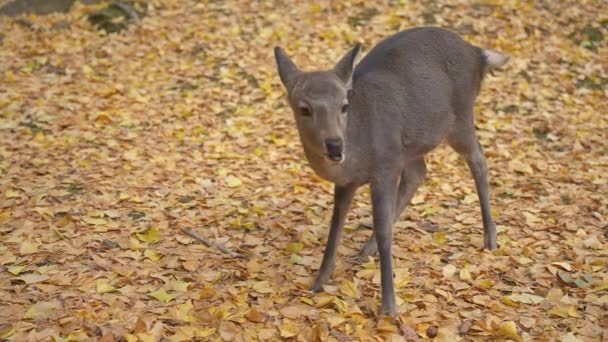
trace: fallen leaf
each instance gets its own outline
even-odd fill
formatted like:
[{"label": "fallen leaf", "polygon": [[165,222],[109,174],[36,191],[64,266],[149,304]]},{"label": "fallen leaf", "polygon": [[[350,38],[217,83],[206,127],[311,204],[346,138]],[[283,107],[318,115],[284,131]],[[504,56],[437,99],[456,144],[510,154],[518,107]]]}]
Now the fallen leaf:
[{"label": "fallen leaf", "polygon": [[230,175],[225,178],[226,183],[229,187],[234,188],[238,187],[242,185],[242,181],[237,177]]},{"label": "fallen leaf", "polygon": [[513,321],[505,321],[500,327],[498,331],[500,334],[516,341],[523,341],[523,340],[519,335],[517,331],[517,327]]},{"label": "fallen leaf", "polygon": [[454,265],[448,264],[442,268],[442,273],[444,277],[449,278],[453,276],[457,270],[457,269]]},{"label": "fallen leaf", "polygon": [[165,289],[161,288],[157,290],[149,293],[148,295],[156,299],[161,302],[166,303],[167,303],[173,299],[178,295],[174,294],[168,294]]},{"label": "fallen leaf", "polygon": [[163,237],[157,229],[153,227],[146,230],[142,233],[138,233],[136,234],[139,240],[143,242],[154,244],[163,241]]}]

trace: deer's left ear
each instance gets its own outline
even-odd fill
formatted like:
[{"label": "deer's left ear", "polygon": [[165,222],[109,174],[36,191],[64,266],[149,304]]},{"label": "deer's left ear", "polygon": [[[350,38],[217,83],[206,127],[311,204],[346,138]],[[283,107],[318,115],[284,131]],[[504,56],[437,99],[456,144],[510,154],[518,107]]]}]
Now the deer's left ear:
[{"label": "deer's left ear", "polygon": [[333,69],[333,71],[346,85],[350,84],[356,58],[361,48],[361,44],[357,43],[354,47],[345,54],[338,62]]}]

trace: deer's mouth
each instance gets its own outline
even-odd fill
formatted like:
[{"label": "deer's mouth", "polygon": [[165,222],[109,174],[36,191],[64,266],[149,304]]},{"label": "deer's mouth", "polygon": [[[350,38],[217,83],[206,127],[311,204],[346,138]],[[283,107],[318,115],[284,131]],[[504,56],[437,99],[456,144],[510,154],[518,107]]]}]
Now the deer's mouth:
[{"label": "deer's mouth", "polygon": [[336,163],[340,163],[344,161],[344,153],[340,153],[336,154],[326,154],[326,157],[331,161]]}]

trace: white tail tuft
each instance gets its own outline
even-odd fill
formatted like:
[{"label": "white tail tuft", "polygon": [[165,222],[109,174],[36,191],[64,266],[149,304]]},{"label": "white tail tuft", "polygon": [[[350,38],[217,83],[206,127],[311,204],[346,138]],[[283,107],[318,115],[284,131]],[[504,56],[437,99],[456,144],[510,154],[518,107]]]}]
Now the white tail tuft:
[{"label": "white tail tuft", "polygon": [[502,66],[507,63],[508,59],[509,61],[509,56],[505,54],[492,50],[488,49],[484,49],[483,51],[483,55],[487,63],[489,68],[496,68]]}]

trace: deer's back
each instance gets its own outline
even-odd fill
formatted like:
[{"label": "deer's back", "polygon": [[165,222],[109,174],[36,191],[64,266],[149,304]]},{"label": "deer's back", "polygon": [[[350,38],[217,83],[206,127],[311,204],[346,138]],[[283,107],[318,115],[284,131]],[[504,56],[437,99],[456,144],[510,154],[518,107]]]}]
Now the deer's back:
[{"label": "deer's back", "polygon": [[424,154],[440,143],[451,127],[458,116],[468,115],[466,110],[472,105],[479,88],[483,72],[483,61],[480,49],[466,42],[453,32],[437,28],[415,28],[398,33],[385,39],[375,46],[356,67],[353,76],[353,99],[359,115],[369,116],[371,134],[377,141],[373,144],[382,148],[396,148],[395,144],[399,143],[412,155]]}]

